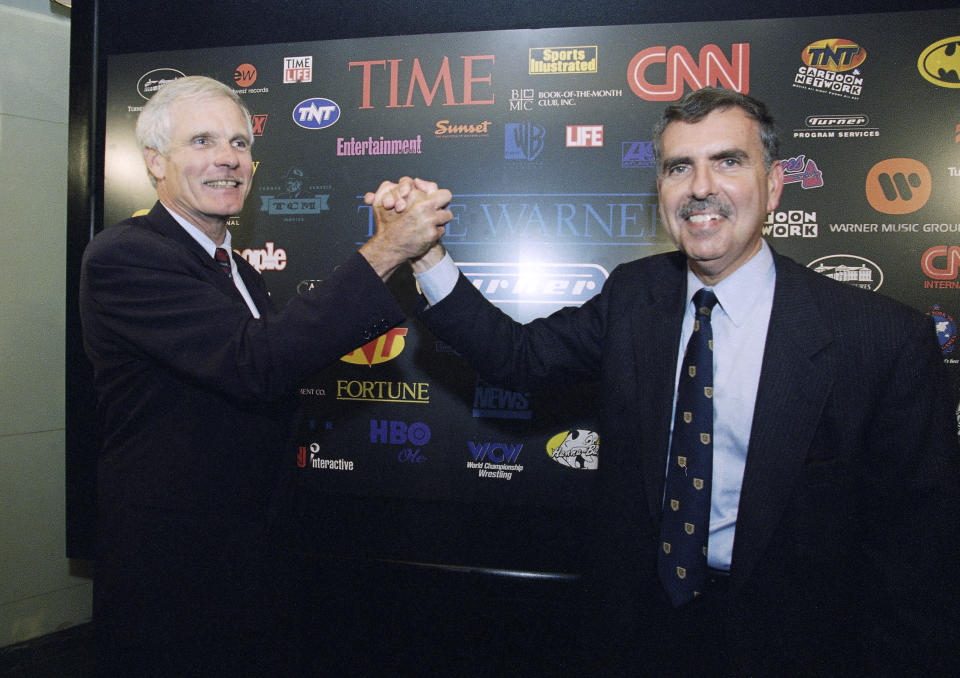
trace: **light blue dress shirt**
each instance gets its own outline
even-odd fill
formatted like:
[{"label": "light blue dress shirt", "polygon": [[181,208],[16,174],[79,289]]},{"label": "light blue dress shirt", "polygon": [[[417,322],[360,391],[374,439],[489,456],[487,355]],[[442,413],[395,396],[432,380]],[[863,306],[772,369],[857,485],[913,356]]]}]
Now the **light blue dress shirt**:
[{"label": "light blue dress shirt", "polygon": [[[739,500],[774,291],[775,269],[771,250],[763,240],[761,250],[738,269],[712,288],[719,302],[711,317],[714,340],[714,450],[708,565],[716,569],[730,570]],[[427,271],[416,276],[417,282],[428,303],[436,304],[451,292],[457,281],[458,269],[447,253],[443,260]],[[691,299],[705,285],[688,268],[687,277],[687,304],[682,326],[676,373],[678,380],[686,345],[692,332],[694,315]]]}]

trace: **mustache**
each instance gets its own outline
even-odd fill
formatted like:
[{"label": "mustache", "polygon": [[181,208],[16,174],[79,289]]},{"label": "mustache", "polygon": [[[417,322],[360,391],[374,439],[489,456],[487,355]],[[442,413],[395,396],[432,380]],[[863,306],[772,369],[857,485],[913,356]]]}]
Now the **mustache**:
[{"label": "mustache", "polygon": [[692,199],[683,204],[677,211],[678,217],[685,220],[697,212],[715,212],[725,218],[729,216],[732,210],[716,196],[709,196],[708,198],[700,200]]}]

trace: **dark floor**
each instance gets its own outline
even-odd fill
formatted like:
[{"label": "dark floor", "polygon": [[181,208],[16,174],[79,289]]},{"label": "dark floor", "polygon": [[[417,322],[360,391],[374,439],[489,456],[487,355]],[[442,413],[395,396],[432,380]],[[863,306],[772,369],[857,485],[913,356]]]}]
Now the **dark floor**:
[{"label": "dark floor", "polygon": [[91,624],[83,624],[33,640],[0,649],[0,678],[90,678],[94,675],[93,668],[93,638]]}]

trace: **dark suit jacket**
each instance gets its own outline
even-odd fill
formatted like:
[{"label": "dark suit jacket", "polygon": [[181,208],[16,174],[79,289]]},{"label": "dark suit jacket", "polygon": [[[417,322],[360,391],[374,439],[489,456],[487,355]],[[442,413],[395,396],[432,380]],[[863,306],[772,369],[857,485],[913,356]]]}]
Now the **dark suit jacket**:
[{"label": "dark suit jacket", "polygon": [[520,326],[486,302],[462,275],[452,295],[420,314],[430,329],[466,356],[485,378],[522,391],[580,379],[601,379],[603,391],[595,557],[587,576],[596,617],[587,617],[598,661],[614,659],[612,672],[636,675],[831,675],[882,675],[939,664],[956,646],[956,553],[957,439],[948,389],[931,322],[918,312],[882,296],[842,285],[775,254],[776,285],[742,488],[730,576],[688,606],[675,611],[667,605],[657,577],[656,558],[677,357],[686,286],[686,266],[679,252],[646,258],[616,268],[601,293],[580,307]]},{"label": "dark suit jacket", "polygon": [[85,249],[81,271],[80,308],[86,350],[93,365],[105,443],[98,461],[98,549],[94,602],[105,675],[216,675],[234,669],[249,671],[264,655],[255,644],[277,625],[279,597],[270,587],[294,573],[283,571],[282,558],[269,543],[268,515],[282,492],[284,467],[292,468],[295,451],[290,444],[292,397],[297,382],[387,330],[405,317],[389,291],[359,253],[353,256],[311,291],[296,297],[281,311],[274,308],[260,275],[243,259],[234,255],[240,274],[262,316],[255,320],[238,291],[204,249],[157,203],[148,215],[127,220],[100,233]]}]

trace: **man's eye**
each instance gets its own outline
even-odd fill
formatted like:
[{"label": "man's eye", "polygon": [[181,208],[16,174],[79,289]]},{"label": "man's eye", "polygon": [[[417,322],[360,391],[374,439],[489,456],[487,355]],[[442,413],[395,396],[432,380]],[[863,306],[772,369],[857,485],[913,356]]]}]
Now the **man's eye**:
[{"label": "man's eye", "polygon": [[683,174],[687,171],[687,167],[683,165],[677,165],[668,168],[667,173],[674,176]]},{"label": "man's eye", "polygon": [[234,147],[240,149],[245,149],[249,146],[245,140],[239,139],[240,140],[235,140],[233,143]]},{"label": "man's eye", "polygon": [[203,137],[198,137],[193,140],[194,145],[199,146],[203,146],[208,145],[209,141],[207,138]]}]

